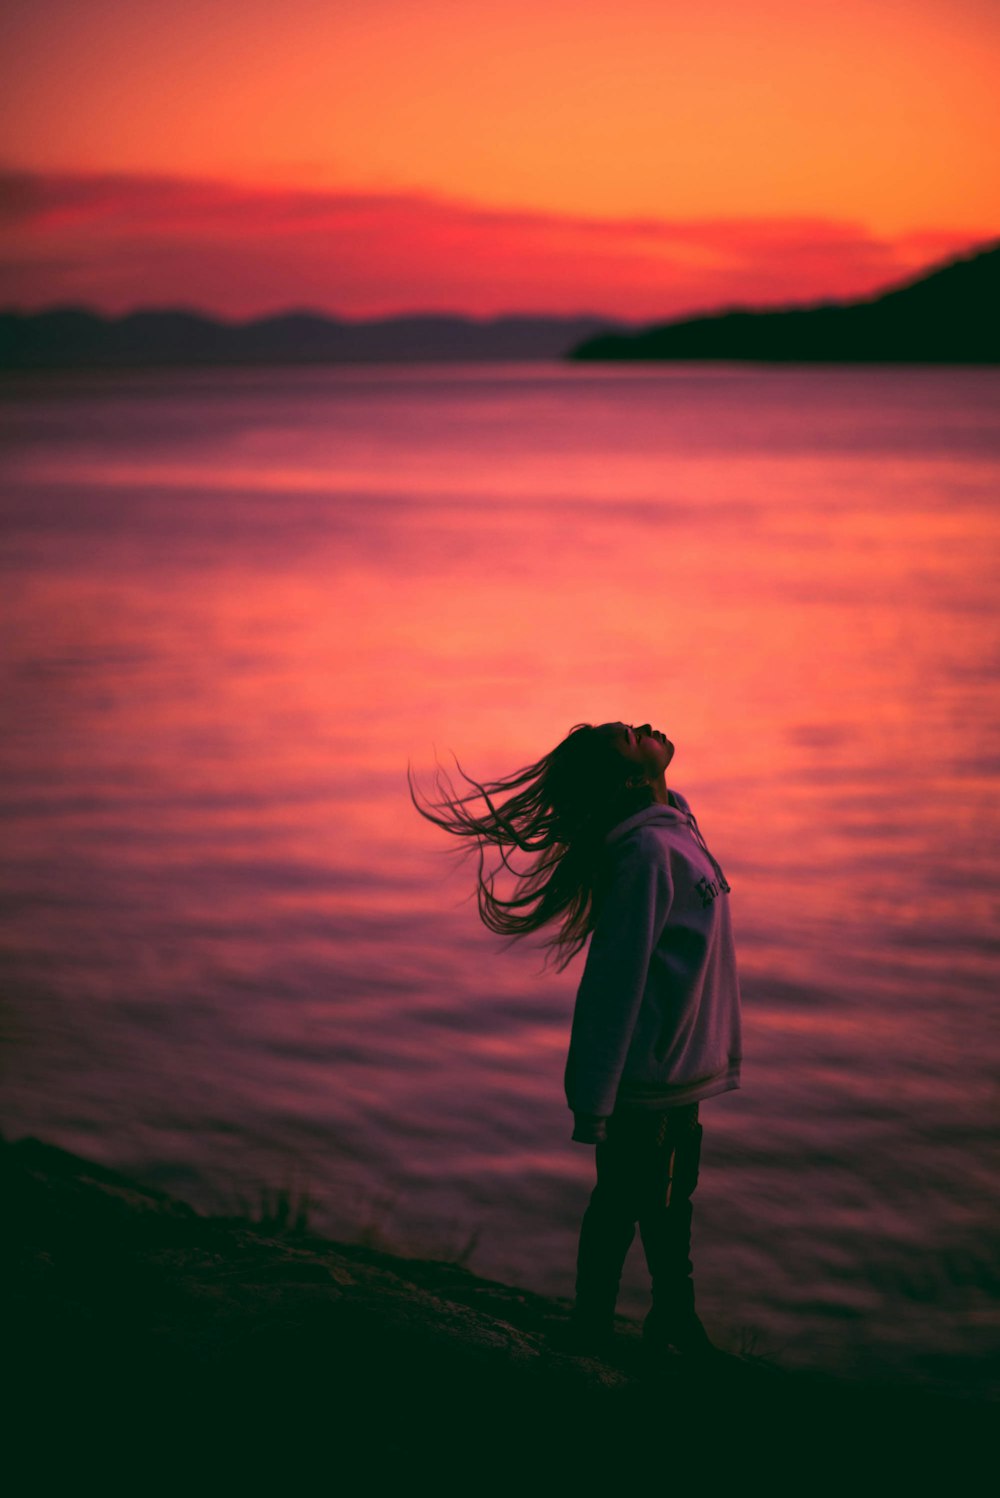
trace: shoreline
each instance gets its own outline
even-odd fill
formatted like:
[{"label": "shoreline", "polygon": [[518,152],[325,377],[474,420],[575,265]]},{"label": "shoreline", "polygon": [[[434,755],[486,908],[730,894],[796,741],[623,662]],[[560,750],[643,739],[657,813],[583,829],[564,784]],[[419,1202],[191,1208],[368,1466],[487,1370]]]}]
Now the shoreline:
[{"label": "shoreline", "polygon": [[8,1361],[25,1373],[24,1386],[60,1387],[75,1406],[96,1379],[106,1397],[143,1390],[145,1408],[162,1414],[200,1390],[198,1408],[245,1410],[248,1401],[273,1420],[311,1408],[335,1413],[340,1442],[365,1449],[382,1433],[408,1427],[409,1449],[446,1423],[449,1450],[493,1439],[506,1428],[527,1431],[555,1458],[562,1450],[567,1422],[603,1434],[602,1448],[644,1442],[670,1411],[669,1428],[740,1430],[748,1440],[782,1430],[784,1443],[860,1439],[895,1461],[920,1430],[945,1449],[967,1454],[992,1425],[991,1405],[895,1387],[853,1384],[816,1371],[790,1373],[758,1359],[727,1356],[702,1368],[678,1357],[652,1374],[644,1364],[639,1324],[619,1316],[614,1347],[605,1359],[573,1356],[558,1349],[571,1304],[485,1278],[446,1260],[404,1258],[375,1248],[326,1239],[301,1227],[277,1231],[242,1218],[202,1216],[185,1203],[52,1145],[28,1138],[0,1146],[8,1221]]}]

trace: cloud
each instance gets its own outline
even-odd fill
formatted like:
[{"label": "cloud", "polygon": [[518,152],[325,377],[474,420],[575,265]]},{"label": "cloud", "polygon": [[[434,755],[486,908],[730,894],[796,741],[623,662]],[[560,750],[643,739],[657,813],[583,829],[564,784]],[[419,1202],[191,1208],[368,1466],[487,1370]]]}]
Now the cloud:
[{"label": "cloud", "polygon": [[48,174],[0,171],[0,289],[0,303],[28,308],[81,302],[111,313],[151,305],[187,305],[237,319],[303,305],[356,317],[415,310],[453,310],[485,316],[507,311],[601,312],[643,321],[725,306],[778,304],[870,293],[968,247],[969,234],[937,227],[891,240],[876,238],[863,225],[812,217],[682,220],[641,218],[615,219],[498,209],[430,196],[263,187],[215,180],[118,174]]}]

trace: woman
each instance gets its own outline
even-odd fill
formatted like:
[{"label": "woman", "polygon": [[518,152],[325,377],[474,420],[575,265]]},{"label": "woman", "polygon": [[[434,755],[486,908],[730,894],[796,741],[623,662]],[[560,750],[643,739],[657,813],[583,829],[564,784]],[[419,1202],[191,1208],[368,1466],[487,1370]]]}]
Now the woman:
[{"label": "woman", "polygon": [[[472,841],[478,850],[477,891],[481,918],[492,931],[518,938],[548,927],[548,942],[563,966],[591,939],[576,999],[564,1084],[578,1142],[596,1145],[597,1182],[581,1226],[570,1343],[578,1351],[602,1351],[610,1341],[622,1267],[638,1224],[652,1282],[653,1306],[643,1325],[644,1343],[655,1355],[671,1348],[692,1358],[715,1352],[695,1309],[690,1253],[691,1197],[697,1183],[702,1131],[698,1114],[700,1101],[739,1086],[741,1055],[739,991],[728,905],[729,883],[706,845],[685,799],[665,783],[675,748],[659,730],[617,722],[577,726],[549,755],[505,779],[482,784],[461,773],[471,789],[459,796],[440,778],[437,801],[412,795],[418,811],[449,833]],[[513,879],[513,890],[504,897],[494,887],[501,870]],[[490,848],[499,853],[496,868],[486,867]],[[516,853],[529,855],[527,868],[515,867]]]}]

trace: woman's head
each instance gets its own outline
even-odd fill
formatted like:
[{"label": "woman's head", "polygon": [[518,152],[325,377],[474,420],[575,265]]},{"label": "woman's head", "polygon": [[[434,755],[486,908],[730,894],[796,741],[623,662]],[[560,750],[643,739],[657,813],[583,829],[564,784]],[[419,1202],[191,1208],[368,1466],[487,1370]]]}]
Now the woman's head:
[{"label": "woman's head", "polygon": [[[477,891],[481,918],[490,929],[513,937],[527,935],[554,921],[559,924],[549,943],[558,951],[561,966],[582,946],[595,921],[601,855],[606,835],[617,823],[655,800],[666,800],[664,773],[674,753],[671,741],[645,724],[638,727],[617,722],[598,725],[578,724],[547,756],[503,779],[481,784],[459,769],[470,791],[456,795],[450,781],[439,770],[436,800],[419,795],[410,779],[411,796],[418,811],[448,833],[474,841],[478,851]],[[495,893],[495,878],[503,871],[515,878],[514,894],[506,899]],[[511,860],[519,851],[533,860],[527,869],[516,869]],[[486,851],[495,847],[499,861],[492,870],[486,868]]]},{"label": "woman's head", "polygon": [[630,765],[628,780],[634,789],[647,784],[655,795],[675,752],[673,743],[659,730],[654,730],[648,722],[638,726],[618,722],[601,725],[594,732],[609,734],[612,739],[618,755]]},{"label": "woman's head", "polygon": [[543,761],[543,779],[555,819],[554,832],[567,844],[592,830],[603,836],[619,820],[647,800],[654,799],[674,752],[672,743],[645,723],[637,728],[619,721],[596,725],[578,725]]}]

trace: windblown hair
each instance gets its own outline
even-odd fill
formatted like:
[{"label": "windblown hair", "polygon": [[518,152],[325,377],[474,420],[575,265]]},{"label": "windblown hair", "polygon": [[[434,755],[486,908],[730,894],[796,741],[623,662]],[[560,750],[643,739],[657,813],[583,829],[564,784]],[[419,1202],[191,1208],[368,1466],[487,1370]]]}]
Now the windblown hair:
[{"label": "windblown hair", "polygon": [[[582,947],[595,925],[600,908],[602,849],[607,834],[615,824],[653,800],[649,787],[631,788],[628,783],[629,763],[619,754],[611,730],[581,723],[544,758],[500,780],[480,783],[455,764],[469,789],[460,795],[440,767],[436,775],[436,799],[419,792],[408,770],[411,799],[420,814],[455,837],[467,839],[478,855],[477,896],[480,918],[492,932],[519,939],[553,924],[555,929],[545,942],[561,970]],[[514,877],[514,892],[506,899],[496,892],[495,881],[501,870]],[[518,853],[528,855],[527,866],[519,869],[512,860]],[[498,860],[488,868],[487,854],[497,849]]]}]

